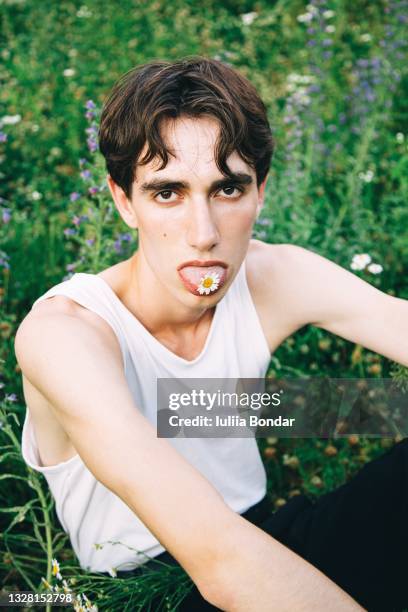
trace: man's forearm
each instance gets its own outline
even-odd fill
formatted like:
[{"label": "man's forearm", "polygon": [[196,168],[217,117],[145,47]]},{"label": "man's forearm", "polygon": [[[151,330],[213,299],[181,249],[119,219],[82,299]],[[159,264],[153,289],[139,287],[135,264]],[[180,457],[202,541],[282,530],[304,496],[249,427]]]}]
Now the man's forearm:
[{"label": "man's forearm", "polygon": [[212,576],[212,582],[205,591],[207,600],[214,605],[230,612],[259,612],[273,610],[293,612],[308,611],[326,611],[329,606],[332,611],[360,610],[364,609],[337,585],[315,567],[263,531],[237,514],[235,520],[231,520],[228,529],[228,535],[223,537],[223,549],[215,572]]}]

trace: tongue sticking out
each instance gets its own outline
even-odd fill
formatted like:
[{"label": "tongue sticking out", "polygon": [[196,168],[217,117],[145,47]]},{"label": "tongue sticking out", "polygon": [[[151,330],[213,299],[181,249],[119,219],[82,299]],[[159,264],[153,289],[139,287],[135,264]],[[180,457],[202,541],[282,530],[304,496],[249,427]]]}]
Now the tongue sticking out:
[{"label": "tongue sticking out", "polygon": [[224,267],[215,265],[207,267],[201,266],[186,266],[179,271],[180,276],[189,290],[199,295],[207,295],[217,290],[224,282],[226,274],[226,271]]}]

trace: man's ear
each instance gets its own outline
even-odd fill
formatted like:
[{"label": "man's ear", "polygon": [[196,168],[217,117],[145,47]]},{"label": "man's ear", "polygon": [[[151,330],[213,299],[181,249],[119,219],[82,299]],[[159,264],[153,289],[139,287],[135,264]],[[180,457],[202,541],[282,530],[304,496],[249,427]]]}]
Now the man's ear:
[{"label": "man's ear", "polygon": [[106,178],[108,186],[116,207],[121,217],[127,225],[131,228],[136,229],[138,226],[137,218],[130,201],[127,197],[124,191],[121,187],[117,185],[110,175],[109,173]]},{"label": "man's ear", "polygon": [[256,213],[256,217],[258,218],[261,212],[264,203],[265,193],[265,189],[266,185],[269,175],[267,174],[265,178],[259,186],[258,189],[258,201]]}]

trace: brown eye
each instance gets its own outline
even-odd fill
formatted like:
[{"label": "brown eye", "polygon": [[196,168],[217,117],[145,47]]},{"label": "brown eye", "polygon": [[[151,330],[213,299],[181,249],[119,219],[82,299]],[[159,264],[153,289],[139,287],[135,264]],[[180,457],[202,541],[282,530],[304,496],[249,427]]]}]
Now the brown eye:
[{"label": "brown eye", "polygon": [[169,190],[165,190],[167,191],[163,191],[158,195],[160,195],[165,199],[169,199],[171,197],[171,193],[173,193]]},{"label": "brown eye", "polygon": [[177,195],[174,191],[170,190],[162,190],[164,191],[158,192],[155,196],[155,200],[159,197],[161,198],[156,201],[161,202],[173,202],[175,198],[172,198],[172,195],[177,196]]},{"label": "brown eye", "polygon": [[243,190],[233,185],[229,185],[220,190],[220,192],[224,192],[225,195],[231,198],[236,197],[243,193]]}]

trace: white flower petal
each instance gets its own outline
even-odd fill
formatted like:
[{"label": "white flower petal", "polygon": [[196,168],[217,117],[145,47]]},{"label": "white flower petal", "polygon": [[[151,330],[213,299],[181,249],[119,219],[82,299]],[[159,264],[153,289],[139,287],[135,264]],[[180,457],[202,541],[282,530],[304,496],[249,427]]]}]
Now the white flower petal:
[{"label": "white flower petal", "polygon": [[379,274],[383,271],[383,267],[379,264],[375,263],[371,263],[367,268],[368,271],[374,274]]}]

